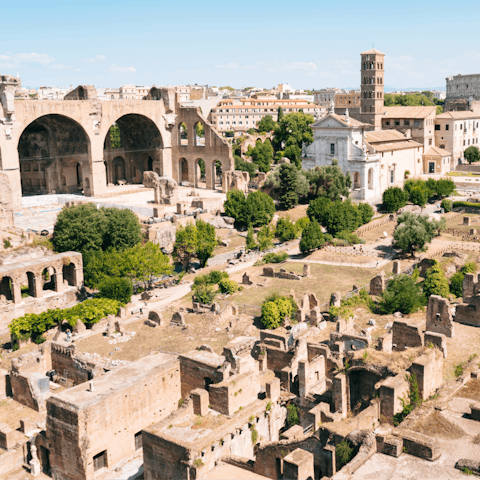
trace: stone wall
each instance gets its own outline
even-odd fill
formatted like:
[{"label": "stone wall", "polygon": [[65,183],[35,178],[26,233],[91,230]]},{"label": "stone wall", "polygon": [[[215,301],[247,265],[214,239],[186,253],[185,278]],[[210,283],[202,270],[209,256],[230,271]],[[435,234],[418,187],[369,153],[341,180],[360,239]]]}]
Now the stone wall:
[{"label": "stone wall", "polygon": [[405,348],[423,346],[424,342],[424,338],[422,330],[419,325],[414,325],[402,320],[397,320],[393,322],[392,331],[392,345],[393,351],[404,351]]},{"label": "stone wall", "polygon": [[209,390],[207,386],[224,378],[218,373],[218,369],[223,365],[224,357],[204,351],[200,351],[193,355],[189,354],[179,356],[181,377],[181,394],[183,399],[193,390],[200,388]]},{"label": "stone wall", "polygon": [[426,324],[426,330],[432,332],[442,334],[450,338],[454,337],[454,323],[450,305],[448,300],[437,295],[431,295],[428,302]]},{"label": "stone wall", "polygon": [[181,395],[180,380],[180,365],[175,357],[164,354],[154,354],[119,368],[94,381],[92,392],[88,382],[66,390],[48,400],[46,430],[47,438],[50,443],[50,460],[53,477],[72,480],[89,480],[95,477],[93,457],[104,452],[107,469],[113,469],[121,462],[136,454],[135,436],[149,425],[164,418],[176,409]]},{"label": "stone wall", "polygon": [[470,297],[469,303],[458,304],[456,307],[455,316],[455,322],[473,326],[480,326],[480,294],[478,294],[471,298]]}]

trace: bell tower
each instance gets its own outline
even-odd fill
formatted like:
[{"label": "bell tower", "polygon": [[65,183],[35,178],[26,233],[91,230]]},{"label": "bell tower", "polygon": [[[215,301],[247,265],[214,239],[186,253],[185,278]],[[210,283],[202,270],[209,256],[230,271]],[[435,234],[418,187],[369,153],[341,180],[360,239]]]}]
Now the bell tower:
[{"label": "bell tower", "polygon": [[372,125],[374,130],[380,130],[382,127],[381,120],[381,116],[383,112],[384,102],[384,62],[385,54],[375,49],[372,49],[361,53],[361,121]]}]

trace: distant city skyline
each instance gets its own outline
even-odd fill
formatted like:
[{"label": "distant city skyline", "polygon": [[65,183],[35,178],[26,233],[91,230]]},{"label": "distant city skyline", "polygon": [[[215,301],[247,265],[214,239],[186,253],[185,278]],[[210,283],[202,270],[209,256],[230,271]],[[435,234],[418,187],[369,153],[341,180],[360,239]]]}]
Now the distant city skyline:
[{"label": "distant city skyline", "polygon": [[[468,27],[468,20],[480,13],[478,1],[466,0],[461,8],[445,0],[421,2],[404,1],[401,7],[374,0],[363,3],[347,0],[341,3],[305,1],[294,6],[284,1],[258,3],[248,0],[239,5],[230,5],[214,0],[204,4],[187,0],[180,4],[155,0],[84,1],[82,5],[54,2],[42,4],[28,0],[20,4],[8,3],[2,4],[2,41],[0,45],[0,74],[21,75],[22,84],[36,88],[41,85],[65,86],[91,83],[98,88],[131,83],[135,85],[194,84],[270,87],[279,83],[288,83],[296,89],[317,89],[333,86],[341,88],[359,88],[360,52],[374,46],[385,53],[385,80],[393,89],[408,90],[415,84],[423,85],[422,89],[445,89],[445,76],[480,72],[480,47],[476,49],[476,29]],[[462,31],[461,50],[458,38],[440,32],[456,30]]]}]

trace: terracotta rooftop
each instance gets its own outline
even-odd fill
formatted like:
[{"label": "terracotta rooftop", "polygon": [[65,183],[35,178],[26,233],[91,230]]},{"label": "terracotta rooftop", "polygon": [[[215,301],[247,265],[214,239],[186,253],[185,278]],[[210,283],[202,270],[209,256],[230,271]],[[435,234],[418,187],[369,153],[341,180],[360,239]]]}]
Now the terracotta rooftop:
[{"label": "terracotta rooftop", "polygon": [[433,146],[423,155],[432,156],[439,156],[444,157],[453,155],[448,151],[444,149],[434,146]]},{"label": "terracotta rooftop", "polygon": [[395,106],[393,107],[383,107],[383,118],[425,118],[436,112],[436,106]]},{"label": "terracotta rooftop", "polygon": [[378,152],[384,152],[400,150],[421,147],[423,147],[423,144],[416,142],[412,140],[408,140],[404,141],[398,141],[400,142],[377,144],[371,146]]},{"label": "terracotta rooftop", "polygon": [[460,120],[467,119],[480,118],[480,113],[469,111],[449,111],[451,112],[447,112],[437,115],[436,118],[439,119],[450,119]]},{"label": "terracotta rooftop", "polygon": [[368,54],[376,54],[385,55],[384,53],[374,48],[371,49],[363,52],[362,51],[361,55]]},{"label": "terracotta rooftop", "polygon": [[368,143],[386,142],[393,141],[403,141],[410,138],[404,136],[406,135],[396,130],[383,130],[377,131],[366,132],[366,139]]}]

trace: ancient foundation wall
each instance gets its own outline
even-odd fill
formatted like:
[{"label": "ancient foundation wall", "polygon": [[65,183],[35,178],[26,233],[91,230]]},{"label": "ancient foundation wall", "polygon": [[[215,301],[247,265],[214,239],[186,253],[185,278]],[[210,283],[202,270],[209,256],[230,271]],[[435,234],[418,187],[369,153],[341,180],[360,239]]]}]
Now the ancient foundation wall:
[{"label": "ancient foundation wall", "polygon": [[209,365],[200,361],[195,361],[194,359],[183,356],[180,356],[181,390],[182,398],[186,398],[191,391],[198,388],[206,388],[206,384],[214,383],[217,379],[217,366]]}]

